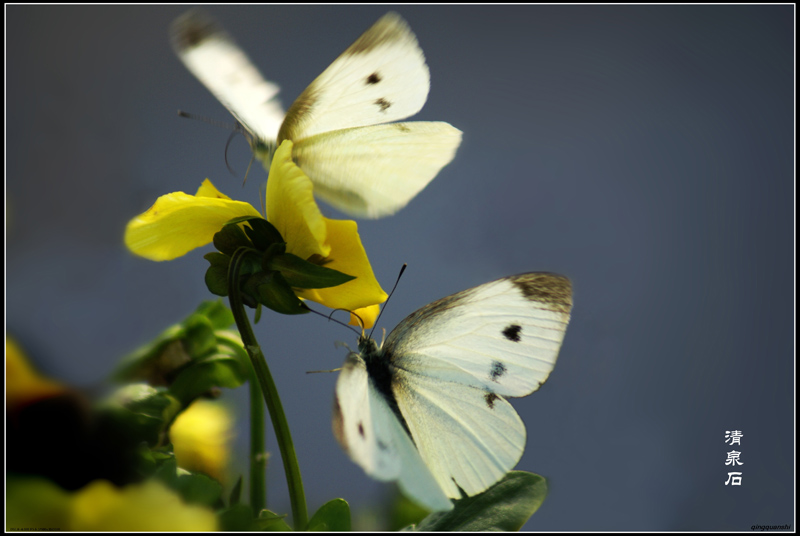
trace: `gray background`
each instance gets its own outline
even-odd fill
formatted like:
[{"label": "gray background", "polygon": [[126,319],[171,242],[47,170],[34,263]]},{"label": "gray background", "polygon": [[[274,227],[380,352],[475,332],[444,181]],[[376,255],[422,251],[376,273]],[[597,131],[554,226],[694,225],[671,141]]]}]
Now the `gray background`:
[{"label": "gray background", "polygon": [[[793,5],[775,6],[621,6],[398,7],[419,38],[432,73],[432,89],[426,106],[414,119],[448,121],[465,133],[456,159],[410,205],[393,218],[360,222],[360,233],[379,280],[390,289],[402,262],[410,265],[380,324],[390,329],[413,310],[437,298],[505,275],[527,271],[552,271],[570,276],[575,288],[575,310],[556,369],[541,391],[513,403],[528,427],[528,447],[518,467],[548,477],[551,495],[524,528],[542,530],[749,530],[752,524],[793,524],[794,427],[793,264]],[[132,257],[121,244],[124,225],[162,194],[180,190],[193,193],[206,176],[230,196],[259,205],[257,189],[266,174],[256,165],[244,189],[240,180],[251,153],[243,139],[235,139],[228,156],[239,177],[230,176],[223,161],[227,131],[175,117],[178,108],[227,122],[231,117],[173,55],[167,39],[168,24],[184,7],[7,7],[7,326],[45,372],[86,388],[99,386],[119,357],[183,317],[205,298],[203,250],[163,264]],[[370,479],[341,452],[330,431],[330,408],[336,374],[306,375],[304,371],[339,367],[345,354],[333,341],[356,342],[352,333],[312,315],[298,318],[267,314],[257,329],[286,406],[312,511],[329,498],[344,496],[356,510],[376,505],[391,489]],[[212,7],[211,9],[268,77],[280,84],[284,106],[389,7]],[[743,486],[727,487],[725,430],[742,430]],[[276,458],[270,477],[271,508],[289,511],[283,476]],[[225,396],[242,405],[244,389]],[[237,444],[246,448],[244,421]]]}]

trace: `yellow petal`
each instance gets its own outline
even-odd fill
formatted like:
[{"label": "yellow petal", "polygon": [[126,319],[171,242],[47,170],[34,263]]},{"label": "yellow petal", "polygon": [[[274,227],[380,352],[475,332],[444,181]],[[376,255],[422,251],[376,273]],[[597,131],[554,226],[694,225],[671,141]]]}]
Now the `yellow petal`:
[{"label": "yellow petal", "polygon": [[233,424],[233,416],[227,408],[219,403],[206,400],[198,399],[177,417],[171,426],[169,432],[178,466],[191,471],[200,471],[220,481],[224,480],[230,455],[231,445],[234,438]]},{"label": "yellow petal", "polygon": [[[357,231],[357,223],[350,220],[335,220],[324,218],[327,227],[328,243],[330,251],[325,266],[356,277],[357,278],[339,286],[321,289],[308,289],[298,292],[298,296],[321,304],[334,309],[340,308],[350,311],[354,311],[385,302],[387,295],[380,286],[375,277]],[[371,327],[377,314],[364,311],[365,328]]]},{"label": "yellow petal", "polygon": [[286,140],[279,147],[273,157],[266,189],[266,202],[267,220],[277,228],[287,245],[287,252],[297,255],[303,259],[307,259],[313,255],[325,257],[329,256],[330,248],[326,243],[327,231],[325,221],[313,197],[313,187],[311,181],[292,160],[292,141]]},{"label": "yellow petal", "polygon": [[60,394],[67,390],[63,385],[42,376],[33,368],[21,348],[11,339],[6,337],[6,399],[7,405],[11,406]]},{"label": "yellow petal", "polygon": [[357,309],[351,312],[349,324],[352,325],[362,327],[365,329],[369,328],[373,326],[380,312],[380,306],[376,304],[366,307]]},{"label": "yellow petal", "polygon": [[198,191],[197,196],[176,192],[159,197],[153,206],[144,213],[132,219],[128,224],[125,234],[125,244],[135,254],[156,261],[172,260],[185,254],[193,249],[207,245],[226,222],[233,218],[247,215],[260,216],[259,212],[248,203],[232,200],[217,191],[207,179]]},{"label": "yellow petal", "polygon": [[213,511],[204,507],[186,504],[176,493],[157,481],[152,480],[119,488],[104,480],[96,480],[75,493],[72,506],[70,525],[66,530],[85,531],[210,531],[217,530],[217,521]]}]

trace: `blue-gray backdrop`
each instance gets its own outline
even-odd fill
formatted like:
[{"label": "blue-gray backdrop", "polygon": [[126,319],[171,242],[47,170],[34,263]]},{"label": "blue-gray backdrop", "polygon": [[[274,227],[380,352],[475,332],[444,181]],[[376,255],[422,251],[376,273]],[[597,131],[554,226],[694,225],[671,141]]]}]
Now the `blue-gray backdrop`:
[{"label": "blue-gray backdrop", "polygon": [[[524,528],[543,530],[746,530],[754,524],[793,524],[794,486],[794,180],[793,5],[765,6],[525,6],[397,7],[416,33],[430,65],[432,85],[428,103],[416,119],[448,121],[465,133],[455,160],[409,206],[392,218],[360,222],[360,233],[380,282],[390,288],[402,263],[410,265],[380,324],[390,329],[409,312],[437,298],[509,274],[530,271],[562,272],[575,282],[574,313],[556,369],[541,391],[513,403],[528,426],[528,447],[518,467],[549,478],[550,496]],[[226,131],[175,116],[178,108],[225,121],[231,117],[170,51],[166,29],[183,7],[61,7],[7,6],[7,327],[45,372],[80,386],[96,386],[113,369],[116,359],[190,312],[208,294],[202,281],[206,265],[200,250],[167,264],[132,257],[121,243],[125,223],[163,194],[180,190],[192,193],[207,176],[229,195],[259,205],[257,188],[266,175],[257,165],[243,190],[240,177],[250,157],[246,142],[237,138],[227,156],[240,176],[231,176],[224,165]],[[268,313],[256,332],[266,346],[294,434],[311,510],[335,496],[344,496],[356,510],[376,505],[391,489],[366,477],[340,450],[330,431],[330,407],[336,374],[306,375],[305,371],[338,367],[345,357],[334,341],[356,342],[352,333],[314,316],[288,318]],[[269,78],[280,84],[284,106],[388,8],[384,6],[263,6],[210,8]],[[725,430],[742,430],[742,487],[727,486]],[[288,511],[283,477],[277,463],[269,478],[272,508]],[[246,448],[246,428],[242,421],[237,446]],[[239,392],[226,397],[243,405]]]}]

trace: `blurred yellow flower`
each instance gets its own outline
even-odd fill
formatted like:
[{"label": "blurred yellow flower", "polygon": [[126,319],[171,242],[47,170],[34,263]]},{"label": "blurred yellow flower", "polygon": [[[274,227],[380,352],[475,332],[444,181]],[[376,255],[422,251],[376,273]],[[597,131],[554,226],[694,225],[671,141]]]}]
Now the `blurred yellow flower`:
[{"label": "blurred yellow flower", "polygon": [[222,482],[225,481],[227,465],[230,457],[231,443],[234,437],[233,414],[221,403],[199,399],[179,415],[170,427],[170,436],[177,462],[179,467],[195,472],[202,472]]},{"label": "blurred yellow flower", "polygon": [[64,392],[68,389],[61,384],[40,375],[32,366],[22,350],[14,340],[6,337],[6,406],[15,406],[56,395]]},{"label": "blurred yellow flower", "polygon": [[212,511],[204,507],[186,504],[175,492],[154,480],[119,488],[104,480],[97,480],[75,492],[67,492],[48,480],[39,478],[9,479],[8,485],[6,529],[11,530],[125,531],[193,531],[213,531],[218,529],[217,518]]},{"label": "blurred yellow flower", "polygon": [[[276,151],[272,161],[267,187],[266,202],[267,219],[280,233],[286,244],[286,252],[355,277],[355,279],[339,286],[320,289],[297,289],[298,296],[335,309],[344,309],[355,313],[364,321],[365,327],[372,327],[380,305],[388,297],[376,280],[357,231],[356,222],[349,220],[334,220],[323,217],[313,197],[312,182],[292,160],[292,141],[285,140]],[[211,243],[214,235],[231,219],[243,216],[259,216],[259,212],[247,203],[233,200],[219,192],[207,178],[194,196],[179,192],[161,196],[150,209],[130,221],[125,231],[125,243],[133,253],[155,261],[172,260],[191,250]]]}]

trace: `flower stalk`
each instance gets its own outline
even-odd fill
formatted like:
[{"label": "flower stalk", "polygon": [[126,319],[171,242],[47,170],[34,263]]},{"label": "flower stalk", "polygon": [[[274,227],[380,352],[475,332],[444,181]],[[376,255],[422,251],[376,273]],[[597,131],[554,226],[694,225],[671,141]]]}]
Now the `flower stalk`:
[{"label": "flower stalk", "polygon": [[295,530],[304,530],[308,523],[308,515],[301,475],[287,420],[275,384],[268,367],[263,353],[254,334],[246,314],[239,287],[241,268],[248,250],[242,246],[233,254],[229,268],[229,303],[245,348],[249,356],[261,391],[269,412],[282,460],[287,481]]}]

